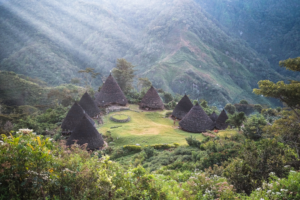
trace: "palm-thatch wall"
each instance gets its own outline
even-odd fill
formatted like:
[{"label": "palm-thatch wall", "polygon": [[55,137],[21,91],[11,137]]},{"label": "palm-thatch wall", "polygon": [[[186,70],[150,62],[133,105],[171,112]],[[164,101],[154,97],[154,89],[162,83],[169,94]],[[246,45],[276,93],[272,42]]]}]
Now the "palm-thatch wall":
[{"label": "palm-thatch wall", "polygon": [[68,146],[74,144],[76,140],[76,142],[77,144],[82,145],[87,143],[87,149],[90,150],[98,149],[104,146],[104,142],[102,137],[97,130],[90,122],[86,116],[83,116],[80,120],[80,121],[74,130],[69,138],[68,137],[67,144]]},{"label": "palm-thatch wall", "polygon": [[162,110],[164,109],[164,105],[160,97],[157,92],[153,86],[151,86],[151,87],[144,96],[141,102],[140,103],[140,109],[151,110]]},{"label": "palm-thatch wall", "polygon": [[192,108],[179,123],[180,127],[184,130],[189,132],[198,133],[204,132],[207,130],[212,130],[214,127],[214,123],[210,118],[205,112],[199,104],[197,103],[196,105],[192,107]]},{"label": "palm-thatch wall", "polygon": [[224,109],[223,109],[221,113],[216,121],[216,128],[220,130],[223,130],[227,128],[229,124],[227,122],[226,124],[226,119],[227,121],[228,117]]},{"label": "palm-thatch wall", "polygon": [[126,106],[126,105],[128,102],[123,92],[116,81],[112,76],[111,73],[108,78],[107,78],[100,91],[100,92],[95,95],[95,102],[97,106],[102,107],[106,107],[111,105],[115,105]]},{"label": "palm-thatch wall", "polygon": [[100,111],[100,110],[96,105],[94,101],[88,93],[86,91],[82,97],[79,102],[79,104],[86,112],[91,118],[97,117],[99,115]]},{"label": "palm-thatch wall", "polygon": [[181,119],[179,120],[183,119],[183,118],[190,110],[193,106],[193,105],[188,96],[186,95],[184,95],[184,96],[178,103],[174,109],[172,113],[172,117],[176,118],[177,119]]}]

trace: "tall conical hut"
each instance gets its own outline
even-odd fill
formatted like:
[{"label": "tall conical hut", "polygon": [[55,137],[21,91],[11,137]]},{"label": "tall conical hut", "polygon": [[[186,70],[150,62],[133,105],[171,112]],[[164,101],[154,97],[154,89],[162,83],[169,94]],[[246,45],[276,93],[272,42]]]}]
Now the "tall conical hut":
[{"label": "tall conical hut", "polygon": [[180,120],[184,118],[184,117],[190,110],[193,106],[193,105],[188,96],[185,94],[184,96],[178,103],[174,109],[172,113],[172,117]]},{"label": "tall conical hut", "polygon": [[213,122],[217,122],[216,121],[218,118],[218,116],[215,112],[215,111],[210,115],[210,119],[211,118]]},{"label": "tall conical hut", "polygon": [[157,92],[153,86],[151,86],[151,87],[144,96],[139,105],[140,109],[149,110],[162,110],[164,109],[164,105],[160,97]]},{"label": "tall conical hut", "polygon": [[192,108],[179,123],[181,129],[189,132],[198,133],[204,132],[207,130],[211,130],[214,128],[214,124],[212,120],[210,118],[205,112],[199,104],[197,103],[196,105],[192,107]]},{"label": "tall conical hut", "polygon": [[100,91],[100,92],[95,95],[95,102],[97,106],[102,107],[106,107],[111,105],[115,105],[126,106],[128,102],[123,92],[118,84],[111,74],[110,74],[103,85]]},{"label": "tall conical hut", "polygon": [[86,112],[91,118],[98,118],[101,111],[100,110],[96,105],[94,101],[91,97],[86,91],[83,96],[81,98],[79,102],[79,104]]},{"label": "tall conical hut", "polygon": [[221,113],[216,121],[216,128],[220,130],[223,130],[227,128],[229,124],[227,122],[226,124],[226,119],[227,121],[228,117],[224,109],[223,109]]},{"label": "tall conical hut", "polygon": [[72,105],[72,106],[68,113],[63,121],[61,126],[62,132],[64,135],[68,135],[68,134],[72,133],[72,132],[78,124],[84,115],[85,116],[86,116],[89,121],[93,126],[95,123],[85,112],[81,106],[76,102]]},{"label": "tall conical hut", "polygon": [[93,125],[91,124],[86,115],[80,119],[80,121],[74,130],[71,135],[68,139],[66,145],[70,146],[76,142],[77,144],[82,145],[87,143],[87,149],[90,150],[98,149],[102,147],[103,147],[104,143],[103,139],[101,135]]}]

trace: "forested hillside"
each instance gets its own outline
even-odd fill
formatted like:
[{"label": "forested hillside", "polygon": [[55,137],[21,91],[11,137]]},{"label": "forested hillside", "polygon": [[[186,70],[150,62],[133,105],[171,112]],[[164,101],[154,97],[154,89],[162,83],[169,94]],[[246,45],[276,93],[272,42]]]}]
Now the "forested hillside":
[{"label": "forested hillside", "polygon": [[[229,35],[193,0],[137,1],[122,0],[114,2],[104,0],[78,1],[65,0],[61,1],[12,0],[10,1],[1,1],[0,8],[0,70],[7,70],[33,77],[37,77],[50,84],[55,85],[66,83],[70,83],[71,79],[81,75],[76,72],[89,66],[106,76],[115,65],[117,58],[124,58],[135,65],[138,77],[148,77],[155,87],[174,93],[185,93],[190,94],[192,98],[204,99],[220,108],[229,102],[237,102],[241,99],[246,99],[251,103],[270,103],[265,98],[252,95],[252,88],[256,87],[259,80],[266,79],[275,81],[285,79],[271,68],[267,59],[260,55],[242,40]],[[96,89],[102,82],[100,78],[93,83]]]},{"label": "forested hillside", "polygon": [[274,68],[279,72],[291,76],[298,76],[278,66],[278,61],[299,56],[300,54],[300,3],[298,0],[291,0],[287,1],[283,0],[253,0],[249,1],[239,0],[195,0],[205,11],[209,13],[211,17],[218,21],[220,25],[230,33],[246,41],[258,52],[266,56],[271,64],[272,68]]}]

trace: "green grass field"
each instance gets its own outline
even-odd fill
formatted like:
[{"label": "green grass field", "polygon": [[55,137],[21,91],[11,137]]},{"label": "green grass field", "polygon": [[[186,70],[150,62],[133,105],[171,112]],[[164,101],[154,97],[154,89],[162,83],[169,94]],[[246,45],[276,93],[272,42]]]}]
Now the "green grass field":
[{"label": "green grass field", "polygon": [[[103,117],[104,124],[97,127],[99,132],[105,135],[109,130],[114,139],[115,146],[131,145],[138,144],[142,145],[161,144],[169,144],[178,143],[181,145],[187,145],[185,138],[191,136],[191,135],[201,141],[204,137],[202,134],[190,133],[178,129],[178,120],[175,126],[173,120],[169,118],[165,118],[165,114],[170,111],[165,110],[153,112],[142,111],[138,109],[138,105],[130,105],[131,110],[118,112],[113,112]],[[111,121],[109,117],[118,114],[122,114],[127,115],[131,117],[131,121],[126,123],[119,123]],[[231,135],[236,133],[236,130],[226,130],[222,131],[219,131],[218,135],[222,137],[230,137]]]},{"label": "green grass field", "polygon": [[[176,122],[176,126],[173,125],[174,121],[168,118],[164,118],[167,111],[147,112],[145,111],[143,112],[139,110],[137,105],[130,105],[131,110],[127,111],[115,112],[109,114],[104,117],[104,124],[99,126],[98,127],[99,132],[105,135],[107,131],[110,131],[115,140],[115,146],[119,146],[135,144],[145,145],[156,144],[161,144],[168,143],[166,144],[178,143],[181,145],[187,145],[185,138],[191,135],[195,136],[197,139],[202,140],[204,137],[200,134],[196,134],[185,132],[179,129],[178,128],[178,122]],[[126,123],[118,123],[114,122],[109,119],[110,115],[123,114],[127,115],[131,117],[131,121]],[[116,127],[118,128],[111,128]]]}]

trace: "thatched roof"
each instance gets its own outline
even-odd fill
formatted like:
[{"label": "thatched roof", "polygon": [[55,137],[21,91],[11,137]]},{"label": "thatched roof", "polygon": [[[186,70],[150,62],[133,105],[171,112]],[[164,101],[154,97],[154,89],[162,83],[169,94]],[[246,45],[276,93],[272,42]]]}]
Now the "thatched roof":
[{"label": "thatched roof", "polygon": [[80,120],[80,121],[74,130],[71,135],[68,139],[66,144],[69,146],[70,145],[74,144],[76,139],[77,144],[82,145],[86,143],[88,144],[87,149],[91,150],[96,149],[103,147],[104,143],[102,136],[101,136],[97,130],[90,122],[86,116],[83,116]]},{"label": "thatched roof", "polygon": [[217,122],[216,121],[218,117],[218,116],[215,112],[215,111],[210,115],[210,119],[211,118],[213,122]]},{"label": "thatched roof", "polygon": [[164,105],[160,97],[157,92],[153,86],[151,86],[151,87],[144,96],[140,103],[140,108],[143,109],[157,110],[161,110],[164,109]]},{"label": "thatched roof", "polygon": [[93,118],[94,117],[98,115],[100,113],[100,109],[98,108],[93,100],[87,92],[82,96],[82,97],[79,102],[79,104],[86,112],[89,116]]},{"label": "thatched roof", "polygon": [[111,73],[108,78],[107,78],[100,91],[100,92],[95,95],[95,102],[97,106],[104,107],[115,104],[123,106],[125,106],[128,102],[123,92],[116,81],[112,76]]},{"label": "thatched roof", "polygon": [[86,116],[92,125],[96,124],[95,123],[85,112],[80,105],[76,102],[75,102],[67,114],[65,118],[62,123],[61,128],[63,131],[72,132],[75,128],[76,126],[80,121],[85,114]]},{"label": "thatched roof", "polygon": [[198,133],[204,132],[207,130],[211,130],[214,128],[214,124],[213,122],[198,103],[196,105],[192,107],[192,108],[179,123],[180,127],[184,130],[189,132]]},{"label": "thatched roof", "polygon": [[173,111],[172,116],[176,118],[181,120],[190,110],[193,106],[193,105],[188,96],[186,95],[184,95],[184,96],[178,103]]},{"label": "thatched roof", "polygon": [[216,128],[220,130],[224,130],[225,129],[228,127],[228,123],[226,123],[226,121],[228,118],[228,117],[224,109],[223,109],[221,113],[216,121]]}]

